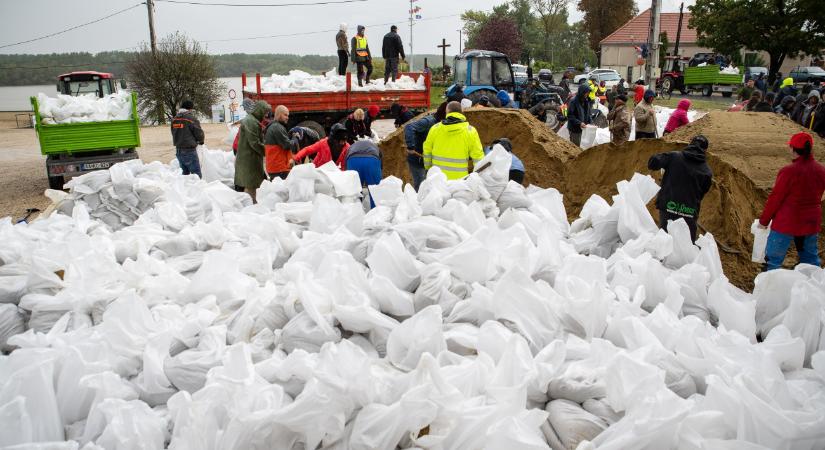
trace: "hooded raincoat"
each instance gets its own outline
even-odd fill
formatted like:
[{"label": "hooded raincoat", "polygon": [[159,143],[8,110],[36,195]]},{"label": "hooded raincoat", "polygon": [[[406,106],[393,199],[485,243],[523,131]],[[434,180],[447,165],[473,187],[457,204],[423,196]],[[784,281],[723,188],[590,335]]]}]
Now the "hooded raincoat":
[{"label": "hooded raincoat", "polygon": [[262,137],[261,121],[271,108],[269,104],[262,101],[257,101],[249,115],[242,120],[239,132],[238,149],[235,165],[235,175],[234,184],[249,189],[257,189],[267,176],[264,167],[265,149]]},{"label": "hooded raincoat", "polygon": [[670,116],[665,127],[665,133],[670,133],[683,126],[689,123],[689,121],[687,113],[691,105],[690,99],[681,99],[678,104],[677,107]]},{"label": "hooded raincoat", "polygon": [[432,126],[424,143],[423,152],[424,166],[427,171],[434,166],[439,167],[450,180],[462,178],[468,174],[468,160],[472,159],[473,163],[477,164],[484,156],[483,149],[477,130],[468,123],[466,118],[462,113],[452,112],[440,123]]}]

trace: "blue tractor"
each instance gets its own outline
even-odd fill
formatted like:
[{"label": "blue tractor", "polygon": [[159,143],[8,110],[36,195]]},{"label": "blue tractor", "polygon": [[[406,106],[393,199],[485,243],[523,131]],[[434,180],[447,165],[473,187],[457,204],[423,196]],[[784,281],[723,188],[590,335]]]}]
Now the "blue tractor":
[{"label": "blue tractor", "polygon": [[502,90],[507,92],[513,107],[535,110],[534,106],[543,104],[541,117],[546,119],[550,128],[557,128],[563,116],[558,113],[567,97],[566,91],[562,88],[544,80],[536,80],[528,73],[528,77],[515,78],[511,62],[507,55],[495,51],[471,50],[454,57],[455,83],[448,88],[445,94],[448,99],[462,92],[464,97],[470,99],[475,105],[485,95],[493,106],[501,106],[496,94]]}]

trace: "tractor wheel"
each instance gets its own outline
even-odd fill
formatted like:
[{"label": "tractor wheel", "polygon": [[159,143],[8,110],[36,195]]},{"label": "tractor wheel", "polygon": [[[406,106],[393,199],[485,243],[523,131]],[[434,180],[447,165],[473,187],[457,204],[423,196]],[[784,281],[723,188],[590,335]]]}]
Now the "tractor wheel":
[{"label": "tractor wheel", "polygon": [[323,139],[326,135],[324,128],[321,124],[315,121],[309,120],[299,122],[296,126],[310,129],[319,134],[319,138]]},{"label": "tractor wheel", "polygon": [[57,175],[59,176],[48,176],[48,184],[50,189],[57,190],[62,190],[64,185],[64,176]]},{"label": "tractor wheel", "polygon": [[558,107],[554,104],[547,107],[545,111],[546,111],[546,124],[551,130],[555,131],[559,129],[561,124],[560,123],[557,116],[558,112]]},{"label": "tractor wheel", "polygon": [[496,96],[496,93],[488,90],[478,90],[474,92],[465,96],[472,101],[474,105],[478,103],[482,96],[488,96],[491,106],[496,107],[500,107],[501,103]]},{"label": "tractor wheel", "polygon": [[713,86],[707,85],[702,88],[702,95],[706,97],[708,97],[712,96],[713,92],[712,87]]},{"label": "tractor wheel", "polygon": [[674,88],[674,80],[673,78],[668,76],[663,79],[662,84],[662,89],[663,91],[668,93],[668,94],[672,93],[672,92]]}]

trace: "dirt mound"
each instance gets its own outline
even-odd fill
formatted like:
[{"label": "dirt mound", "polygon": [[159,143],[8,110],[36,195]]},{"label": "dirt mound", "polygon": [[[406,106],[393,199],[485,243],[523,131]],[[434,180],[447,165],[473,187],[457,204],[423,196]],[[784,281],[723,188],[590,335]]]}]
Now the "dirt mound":
[{"label": "dirt mound", "polygon": [[[703,134],[708,138],[710,144],[709,151],[742,172],[760,188],[767,189],[772,187],[779,169],[790,162],[787,152],[787,141],[792,134],[807,130],[785,117],[770,113],[761,113],[713,111],[698,120],[677,130],[664,138],[671,142],[688,142],[694,135]],[[822,140],[814,134],[814,153],[821,162],[825,158],[825,148]]]},{"label": "dirt mound", "polygon": [[[470,124],[477,128],[483,145],[487,146],[495,139],[505,137],[512,140],[514,151],[524,163],[527,169],[525,185],[533,184],[543,187],[560,187],[566,162],[581,152],[580,148],[561,138],[525,110],[482,108],[473,108],[463,112]],[[404,140],[403,129],[398,129],[383,139],[380,145],[384,160],[384,176],[394,175],[407,182],[411,181],[406,161],[406,146]]]}]

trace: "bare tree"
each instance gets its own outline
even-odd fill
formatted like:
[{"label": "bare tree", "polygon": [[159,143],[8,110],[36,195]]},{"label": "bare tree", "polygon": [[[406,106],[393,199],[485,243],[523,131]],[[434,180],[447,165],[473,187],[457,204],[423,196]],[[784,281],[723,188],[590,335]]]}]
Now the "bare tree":
[{"label": "bare tree", "polygon": [[213,58],[205,52],[198,42],[188,39],[183,33],[175,33],[166,36],[157,44],[157,52],[153,53],[145,42],[142,47],[126,64],[126,76],[132,89],[138,93],[138,107],[142,113],[152,115],[161,123],[172,118],[183,100],[188,99],[194,101],[195,109],[206,115],[211,115],[211,106],[217,103],[224,86],[218,79],[216,67]]},{"label": "bare tree", "polygon": [[530,0],[530,4],[538,16],[541,26],[543,38],[543,56],[544,60],[549,60],[549,54],[550,40],[552,35],[561,31],[562,26],[566,24],[567,17],[567,13],[566,9],[571,0]]}]

